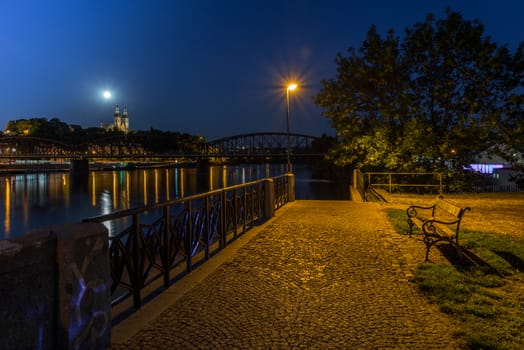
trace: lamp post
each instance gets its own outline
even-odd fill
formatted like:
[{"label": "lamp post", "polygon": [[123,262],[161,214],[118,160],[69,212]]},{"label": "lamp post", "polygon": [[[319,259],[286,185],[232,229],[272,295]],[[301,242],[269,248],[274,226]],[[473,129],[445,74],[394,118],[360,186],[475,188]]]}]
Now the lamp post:
[{"label": "lamp post", "polygon": [[290,95],[290,91],[292,91],[296,89],[297,88],[297,84],[293,83],[287,86],[286,91],[286,110],[287,132],[287,172],[290,173],[292,172],[292,169],[290,157],[290,101],[289,97]]}]

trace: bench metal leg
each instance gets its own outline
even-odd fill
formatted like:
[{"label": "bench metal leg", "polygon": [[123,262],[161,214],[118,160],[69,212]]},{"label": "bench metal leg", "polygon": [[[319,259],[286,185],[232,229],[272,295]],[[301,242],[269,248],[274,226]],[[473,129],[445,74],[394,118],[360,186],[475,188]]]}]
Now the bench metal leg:
[{"label": "bench metal leg", "polygon": [[452,241],[450,241],[446,239],[441,239],[431,240],[426,237],[425,236],[424,241],[424,242],[426,246],[426,250],[425,261],[429,261],[429,253],[432,246],[436,246],[436,243],[441,242],[447,242],[454,247],[457,253],[458,257],[461,262],[465,259],[464,258],[462,250],[459,245],[456,244]]},{"label": "bench metal leg", "polygon": [[431,246],[431,244],[426,244],[426,249],[425,260],[426,262],[429,261],[429,254]]},{"label": "bench metal leg", "polygon": [[413,221],[409,218],[408,218],[407,222],[409,226],[409,235],[410,239],[412,235],[412,229],[414,225]]},{"label": "bench metal leg", "polygon": [[429,259],[429,253],[430,249],[434,242],[433,242],[426,236],[424,236],[423,240],[426,246],[426,250],[425,259],[426,263]]}]

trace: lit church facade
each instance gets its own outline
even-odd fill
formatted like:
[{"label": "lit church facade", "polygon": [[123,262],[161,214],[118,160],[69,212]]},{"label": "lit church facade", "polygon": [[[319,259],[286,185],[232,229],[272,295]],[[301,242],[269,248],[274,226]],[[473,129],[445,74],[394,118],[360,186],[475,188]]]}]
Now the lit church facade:
[{"label": "lit church facade", "polygon": [[129,118],[127,108],[125,105],[122,114],[120,112],[119,104],[118,106],[117,104],[115,110],[114,115],[114,120],[113,124],[105,124],[101,123],[100,127],[105,129],[108,130],[117,130],[126,133],[129,131]]}]

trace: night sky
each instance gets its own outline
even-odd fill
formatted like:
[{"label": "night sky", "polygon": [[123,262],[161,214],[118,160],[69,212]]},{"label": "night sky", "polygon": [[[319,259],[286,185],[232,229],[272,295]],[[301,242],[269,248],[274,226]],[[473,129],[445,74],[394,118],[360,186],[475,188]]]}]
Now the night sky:
[{"label": "night sky", "polygon": [[[40,117],[57,118],[69,124],[78,124],[85,128],[111,122],[115,105],[128,106],[131,130],[147,130],[151,127],[168,131],[177,131],[205,137],[209,140],[243,133],[285,130],[285,84],[294,79],[300,86],[291,96],[291,131],[319,136],[323,133],[334,134],[310,98],[320,90],[320,79],[335,78],[335,59],[337,52],[346,52],[347,47],[360,47],[370,26],[374,23],[382,35],[391,27],[399,34],[433,12],[440,19],[449,5],[453,10],[461,12],[466,19],[479,19],[485,26],[485,33],[501,44],[508,44],[513,50],[524,37],[524,1],[520,0],[365,0],[358,1],[188,0],[121,1],[107,0],[0,0],[0,130],[8,120]],[[107,89],[113,96],[106,100],[102,94]]]}]

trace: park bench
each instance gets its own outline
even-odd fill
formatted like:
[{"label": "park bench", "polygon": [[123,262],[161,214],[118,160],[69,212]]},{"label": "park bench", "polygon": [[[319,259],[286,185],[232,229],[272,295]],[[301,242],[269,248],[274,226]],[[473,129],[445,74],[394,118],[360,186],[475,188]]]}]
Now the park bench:
[{"label": "park bench", "polygon": [[460,259],[462,259],[462,253],[459,244],[459,231],[461,222],[465,212],[471,209],[468,207],[458,207],[449,202],[444,200],[443,196],[438,196],[431,206],[419,206],[413,205],[407,208],[407,212],[409,228],[409,236],[411,237],[413,229],[415,225],[422,230],[423,240],[426,246],[426,253],[425,260],[428,260],[430,248],[437,243],[444,241],[449,243],[455,247]]}]

